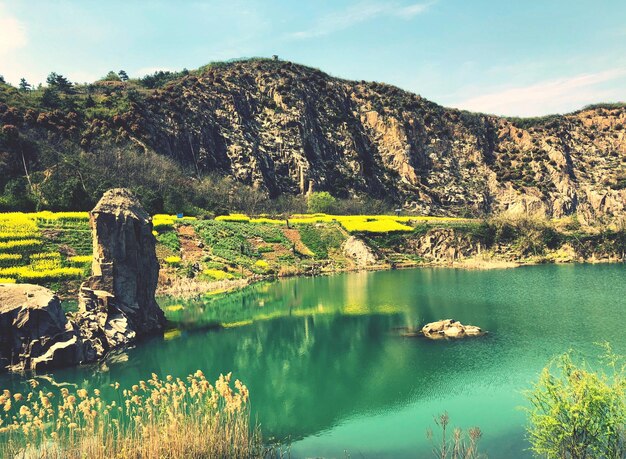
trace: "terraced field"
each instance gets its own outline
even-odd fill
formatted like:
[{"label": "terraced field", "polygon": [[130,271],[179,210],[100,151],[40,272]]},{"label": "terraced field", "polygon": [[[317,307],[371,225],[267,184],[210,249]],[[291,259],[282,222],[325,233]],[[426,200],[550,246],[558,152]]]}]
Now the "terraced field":
[{"label": "terraced field", "polygon": [[[75,286],[89,274],[92,251],[92,242],[89,224],[89,214],[85,212],[39,212],[37,213],[0,213],[0,282],[9,283],[34,283],[49,286],[63,291]],[[176,216],[156,215],[154,219],[155,233],[173,231]]]},{"label": "terraced field", "polygon": [[[352,262],[342,254],[341,246],[350,235],[357,234],[367,238],[376,238],[407,235],[424,225],[461,225],[468,221],[454,218],[388,216],[384,215],[342,216],[319,214],[300,214],[281,219],[264,216],[257,217],[235,214],[206,220],[170,215],[157,215],[153,216],[154,234],[157,239],[157,253],[166,279],[187,278],[209,281],[229,280],[252,276],[308,274],[346,269]],[[88,212],[49,212],[0,214],[0,282],[36,283],[50,287],[67,296],[74,294],[82,279],[89,275],[92,247]]]}]

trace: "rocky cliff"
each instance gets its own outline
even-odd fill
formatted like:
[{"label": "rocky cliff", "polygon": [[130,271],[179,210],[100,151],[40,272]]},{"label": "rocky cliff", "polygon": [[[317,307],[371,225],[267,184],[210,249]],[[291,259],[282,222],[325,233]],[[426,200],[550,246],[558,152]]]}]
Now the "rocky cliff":
[{"label": "rocky cliff", "polygon": [[[313,68],[282,61],[259,59],[216,65],[210,65],[170,81],[159,89],[146,90],[133,83],[96,83],[88,88],[95,108],[66,113],[0,105],[0,121],[31,137],[35,131],[59,131],[85,152],[93,151],[106,136],[144,151],[169,156],[184,166],[190,175],[198,176],[211,171],[221,172],[275,196],[285,193],[298,194],[311,190],[328,190],[340,197],[362,195],[389,199],[421,213],[456,215],[484,215],[508,209],[525,213],[541,213],[557,217],[577,212],[584,220],[625,215],[626,195],[626,108],[621,105],[590,108],[571,114],[535,120],[514,120],[444,108],[419,96],[385,84],[337,79]],[[94,110],[106,102],[101,111]]]}]

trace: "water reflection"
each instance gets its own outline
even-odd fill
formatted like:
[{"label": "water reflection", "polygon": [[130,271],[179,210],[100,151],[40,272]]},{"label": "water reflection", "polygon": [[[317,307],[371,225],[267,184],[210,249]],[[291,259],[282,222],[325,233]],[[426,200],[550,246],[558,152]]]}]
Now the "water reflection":
[{"label": "water reflection", "polygon": [[[294,455],[344,456],[344,450],[367,455],[412,456],[429,448],[423,434],[435,414],[447,409],[455,422],[464,426],[479,424],[485,433],[484,442],[490,457],[524,457],[523,414],[515,408],[523,402],[520,391],[525,388],[550,357],[573,346],[587,356],[593,353],[593,342],[607,339],[623,354],[626,344],[619,325],[626,307],[622,265],[605,266],[544,266],[506,271],[474,272],[451,270],[416,270],[355,274],[307,279],[294,279],[256,286],[224,297],[205,297],[193,302],[166,301],[162,303],[178,328],[163,339],[155,339],[111,356],[103,364],[54,372],[46,384],[72,383],[105,390],[115,380],[127,386],[154,373],[184,376],[200,368],[212,377],[231,371],[250,386],[254,411],[267,435],[294,441]],[[392,332],[395,327],[416,325],[449,316],[490,330],[488,337],[464,342],[435,342],[400,337]],[[2,386],[20,386],[24,380],[16,376],[2,376]],[[188,329],[192,324],[210,326],[202,329]]]}]

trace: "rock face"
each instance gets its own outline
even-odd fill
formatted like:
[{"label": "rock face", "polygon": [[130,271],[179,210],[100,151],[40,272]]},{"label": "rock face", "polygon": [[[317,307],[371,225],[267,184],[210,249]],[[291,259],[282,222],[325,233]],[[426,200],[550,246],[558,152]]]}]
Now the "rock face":
[{"label": "rock face", "polygon": [[76,318],[85,342],[85,355],[89,358],[98,358],[109,349],[129,343],[138,337],[163,330],[165,318],[155,299],[159,268],[155,250],[156,241],[152,231],[151,219],[131,192],[125,189],[113,189],[106,192],[91,213],[90,220],[93,236],[93,248],[92,275],[81,287],[79,302],[79,311]]},{"label": "rock face", "polygon": [[606,216],[626,215],[626,177],[620,166],[626,159],[626,106],[593,107],[565,115],[536,120],[510,119],[449,109],[387,84],[336,79],[315,69],[281,61],[255,60],[211,68],[179,80],[140,103],[127,114],[129,135],[140,139],[141,145],[204,171],[216,170],[273,194],[306,192],[306,183],[313,181],[317,191],[327,190],[339,197],[362,193],[379,198],[388,198],[425,214],[480,215],[501,212],[538,213],[556,217],[577,212],[580,218],[591,219]]},{"label": "rock face", "polygon": [[479,242],[472,240],[471,236],[457,232],[451,228],[433,229],[418,237],[409,241],[409,246],[410,252],[418,255],[429,261],[454,261],[480,254],[481,250],[481,246]]},{"label": "rock face", "polygon": [[[319,70],[279,60],[255,59],[203,68],[169,82],[165,87],[134,94],[126,110],[88,121],[73,109],[49,111],[45,106],[30,108],[12,105],[11,92],[0,92],[0,128],[32,140],[58,136],[68,142],[80,139],[75,151],[94,148],[114,137],[121,147],[139,148],[167,156],[197,174],[215,171],[262,190],[274,197],[283,193],[304,194],[313,182],[315,191],[330,191],[339,198],[359,194],[388,199],[425,214],[481,216],[502,211],[545,214],[556,218],[576,212],[580,219],[626,216],[626,175],[622,167],[626,161],[626,104],[589,107],[570,114],[531,119],[513,119],[450,109],[388,84],[333,78]],[[95,82],[94,91],[128,100],[133,87],[125,83]],[[0,149],[18,155],[6,142]],[[79,102],[84,93],[66,96]],[[46,148],[54,148],[54,142],[48,142]]]},{"label": "rock face", "polygon": [[57,296],[49,290],[41,286],[25,284],[0,284],[0,369],[10,367],[15,370],[36,369],[73,364],[81,360],[78,335],[74,326],[67,320]]},{"label": "rock face", "polygon": [[447,319],[426,324],[422,329],[423,336],[424,336],[430,339],[439,339],[450,338],[452,339],[481,336],[485,334],[485,333],[481,328],[470,325],[464,325],[453,319]]},{"label": "rock face", "polygon": [[378,258],[371,248],[363,241],[355,236],[351,236],[344,242],[343,249],[344,254],[355,262],[358,267],[363,268],[377,264],[379,262]]}]

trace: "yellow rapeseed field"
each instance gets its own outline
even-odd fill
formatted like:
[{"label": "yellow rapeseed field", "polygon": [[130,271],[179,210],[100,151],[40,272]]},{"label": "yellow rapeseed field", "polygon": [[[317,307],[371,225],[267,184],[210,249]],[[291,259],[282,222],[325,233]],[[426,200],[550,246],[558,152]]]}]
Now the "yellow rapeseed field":
[{"label": "yellow rapeseed field", "polygon": [[218,216],[214,219],[217,221],[238,222],[250,222],[250,217],[246,215],[242,214],[232,214],[228,215],[224,215]]},{"label": "yellow rapeseed field", "polygon": [[153,224],[153,228],[157,233],[173,229],[175,223],[194,221],[197,218],[193,217],[184,217],[180,218],[175,215],[161,214],[155,214],[152,219]]}]

